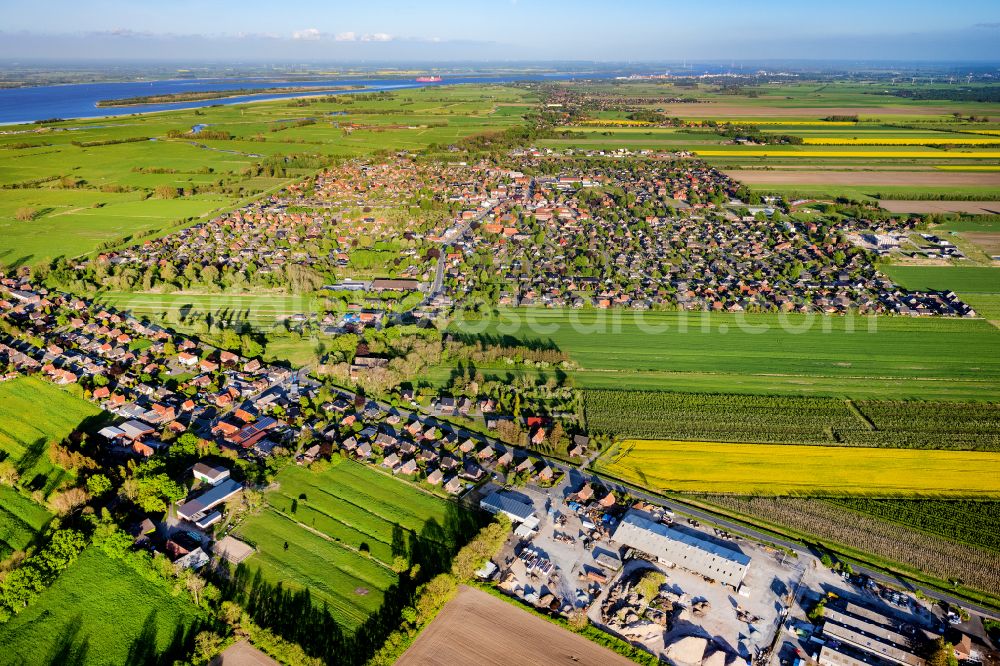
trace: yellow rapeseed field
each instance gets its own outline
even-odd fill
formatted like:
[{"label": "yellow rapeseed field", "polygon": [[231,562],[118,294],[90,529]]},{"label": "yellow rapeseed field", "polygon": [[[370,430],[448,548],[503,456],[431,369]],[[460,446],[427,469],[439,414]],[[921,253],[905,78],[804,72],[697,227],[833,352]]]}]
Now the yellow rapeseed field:
[{"label": "yellow rapeseed field", "polygon": [[793,126],[855,126],[859,124],[858,122],[848,121],[807,121],[785,120],[754,120],[732,119],[726,122],[731,124],[748,125],[770,125]]},{"label": "yellow rapeseed field", "polygon": [[884,495],[888,496],[917,495],[972,497],[1000,496],[1000,453],[986,452],[825,446],[811,446],[653,440],[627,440],[596,463],[598,470],[654,491],[664,491],[776,495],[787,494],[841,495],[846,494]]},{"label": "yellow rapeseed field", "polygon": [[618,126],[647,126],[653,124],[646,121],[640,121],[624,119],[592,119],[580,121],[578,124],[585,125]]},{"label": "yellow rapeseed field", "polygon": [[1000,151],[957,152],[953,151],[946,152],[931,150],[921,152],[915,151],[879,151],[867,150],[849,151],[771,150],[755,149],[701,150],[696,148],[695,152],[700,156],[711,157],[715,156],[724,157],[777,157],[848,158],[859,157],[912,159],[916,158],[939,159],[1000,159]]},{"label": "yellow rapeseed field", "polygon": [[897,145],[901,146],[946,144],[959,145],[993,145],[1000,144],[1000,137],[994,138],[954,138],[946,137],[924,138],[889,138],[885,137],[861,138],[812,137],[803,138],[803,144],[810,145]]}]

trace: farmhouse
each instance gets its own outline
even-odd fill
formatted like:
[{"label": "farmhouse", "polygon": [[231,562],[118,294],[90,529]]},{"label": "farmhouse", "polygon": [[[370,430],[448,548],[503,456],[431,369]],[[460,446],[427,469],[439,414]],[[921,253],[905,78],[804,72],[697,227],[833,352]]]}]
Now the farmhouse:
[{"label": "farmhouse", "polygon": [[512,522],[524,524],[533,529],[538,526],[539,520],[532,505],[503,492],[498,491],[490,494],[480,501],[480,508],[492,514],[502,513],[508,516]]},{"label": "farmhouse", "polygon": [[674,564],[695,573],[721,582],[737,588],[745,577],[750,563],[750,557],[720,545],[695,533],[680,531],[649,519],[639,512],[632,510],[627,513],[613,534],[614,541],[655,557],[662,562]]}]

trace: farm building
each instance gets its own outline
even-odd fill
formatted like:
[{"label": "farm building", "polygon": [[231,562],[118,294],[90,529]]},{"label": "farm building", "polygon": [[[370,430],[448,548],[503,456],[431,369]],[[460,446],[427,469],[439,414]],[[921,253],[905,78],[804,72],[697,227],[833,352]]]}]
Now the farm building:
[{"label": "farm building", "polygon": [[416,291],[420,289],[421,284],[418,280],[404,279],[376,279],[372,281],[371,288],[375,291]]},{"label": "farm building", "polygon": [[837,650],[828,645],[824,645],[819,653],[818,662],[821,666],[870,666],[867,662],[844,653]]},{"label": "farm building", "polygon": [[141,421],[132,419],[122,424],[118,427],[123,433],[125,437],[134,440],[139,440],[148,435],[155,433],[155,429],[151,426]]},{"label": "farm building", "polygon": [[532,529],[538,526],[539,520],[535,513],[533,506],[506,493],[498,491],[490,494],[481,500],[480,507],[492,514],[502,513],[508,516],[512,522],[526,525]]},{"label": "farm building", "polygon": [[230,471],[223,467],[210,465],[200,462],[195,464],[192,470],[194,478],[214,486],[229,478],[230,478]]},{"label": "farm building", "polygon": [[870,662],[874,660],[881,664],[895,664],[899,666],[925,666],[925,660],[913,652],[916,646],[910,636],[901,632],[901,623],[875,611],[851,603],[831,605],[824,609],[822,632],[823,636],[836,641],[839,647],[836,652],[832,651],[826,656],[827,666],[854,666],[855,661]]},{"label": "farm building", "polygon": [[629,511],[616,529],[612,538],[621,545],[630,547],[654,557],[661,561],[671,563],[700,575],[713,579],[737,588],[745,577],[750,563],[750,558],[742,553],[727,548],[694,533],[680,531],[644,517],[640,512]]},{"label": "farm building", "polygon": [[365,281],[350,279],[346,279],[342,281],[334,284],[324,286],[323,289],[333,291],[366,291],[371,289],[372,285],[371,281]]},{"label": "farm building", "polygon": [[187,501],[177,507],[177,515],[184,519],[194,521],[200,520],[205,515],[210,513],[212,509],[239,493],[243,488],[242,484],[231,479],[226,479],[195,498]]}]

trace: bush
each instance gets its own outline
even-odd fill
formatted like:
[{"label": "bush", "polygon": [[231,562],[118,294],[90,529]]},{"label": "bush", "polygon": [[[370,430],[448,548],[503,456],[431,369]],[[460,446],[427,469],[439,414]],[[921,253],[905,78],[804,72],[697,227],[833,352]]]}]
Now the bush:
[{"label": "bush", "polygon": [[15,218],[19,221],[31,221],[38,215],[38,209],[31,207],[20,207],[15,214]]},{"label": "bush", "polygon": [[22,565],[8,574],[0,583],[0,623],[4,622],[28,606],[40,592],[50,585],[61,572],[73,563],[86,544],[86,539],[80,531],[66,529],[55,531],[46,545],[33,555],[26,559]]},{"label": "bush", "polygon": [[178,197],[179,191],[177,187],[166,185],[160,185],[155,188],[154,192],[156,197],[163,199],[173,199]]}]

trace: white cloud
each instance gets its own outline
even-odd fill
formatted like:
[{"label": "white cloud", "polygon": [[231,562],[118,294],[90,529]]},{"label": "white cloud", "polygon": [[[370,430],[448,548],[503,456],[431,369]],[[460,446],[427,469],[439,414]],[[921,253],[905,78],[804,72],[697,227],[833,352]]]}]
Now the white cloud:
[{"label": "white cloud", "polygon": [[335,41],[350,42],[356,41],[357,37],[356,33],[351,31],[344,32],[338,33],[334,36]]},{"label": "white cloud", "polygon": [[299,30],[292,33],[292,38],[296,40],[304,40],[313,41],[321,39],[321,32],[315,28],[308,28],[303,30]]},{"label": "white cloud", "polygon": [[361,41],[368,42],[388,42],[393,40],[392,36],[386,33],[369,33],[371,34],[366,34],[361,37]]}]

